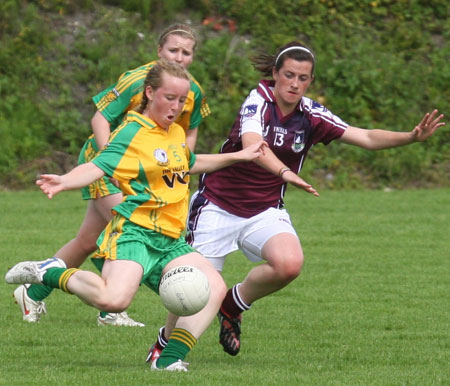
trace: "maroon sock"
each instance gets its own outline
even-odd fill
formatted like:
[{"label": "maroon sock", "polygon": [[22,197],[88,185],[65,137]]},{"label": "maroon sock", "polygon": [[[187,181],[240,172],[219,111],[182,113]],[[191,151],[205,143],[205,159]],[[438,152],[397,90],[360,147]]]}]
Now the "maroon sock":
[{"label": "maroon sock", "polygon": [[164,335],[165,331],[165,326],[164,326],[160,328],[157,339],[155,345],[154,343],[155,348],[161,351],[164,349],[168,342],[167,341]]},{"label": "maroon sock", "polygon": [[222,303],[221,307],[221,311],[226,315],[231,318],[235,318],[239,316],[242,312],[250,309],[251,305],[246,304],[242,299],[239,294],[238,289],[241,283],[239,283],[229,289]]}]

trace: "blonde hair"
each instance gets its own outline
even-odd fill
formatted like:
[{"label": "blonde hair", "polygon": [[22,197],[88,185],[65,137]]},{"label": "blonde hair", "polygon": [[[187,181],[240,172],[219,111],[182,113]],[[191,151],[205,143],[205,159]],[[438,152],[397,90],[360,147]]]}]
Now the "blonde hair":
[{"label": "blonde hair", "polygon": [[143,113],[147,106],[148,102],[148,98],[145,90],[149,85],[155,92],[162,84],[162,76],[165,72],[168,75],[183,79],[190,81],[189,75],[185,68],[179,64],[175,62],[170,62],[164,59],[159,59],[155,64],[148,72],[143,86],[144,89],[143,92],[141,104],[137,110],[139,113]]},{"label": "blonde hair", "polygon": [[181,36],[187,38],[194,40],[194,52],[197,45],[197,39],[194,30],[189,25],[185,24],[173,24],[165,29],[161,34],[158,40],[159,47],[163,47],[166,42],[169,35],[173,34]]}]

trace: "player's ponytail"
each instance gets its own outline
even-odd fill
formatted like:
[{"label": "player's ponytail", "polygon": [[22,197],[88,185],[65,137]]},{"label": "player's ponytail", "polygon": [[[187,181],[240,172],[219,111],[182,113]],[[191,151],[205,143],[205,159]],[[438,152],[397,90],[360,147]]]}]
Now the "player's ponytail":
[{"label": "player's ponytail", "polygon": [[271,55],[261,51],[252,57],[251,60],[255,69],[260,72],[264,76],[271,77],[274,68],[277,72],[283,66],[284,62],[288,57],[300,61],[308,61],[312,63],[312,76],[314,73],[315,57],[312,51],[298,41],[292,41],[279,48],[275,55]]},{"label": "player's ponytail", "polygon": [[[145,110],[147,106],[148,102],[148,98],[145,92],[146,91],[144,91],[142,95],[142,98],[140,106],[136,109],[136,111],[142,114]],[[145,90],[145,88],[143,89]]]}]

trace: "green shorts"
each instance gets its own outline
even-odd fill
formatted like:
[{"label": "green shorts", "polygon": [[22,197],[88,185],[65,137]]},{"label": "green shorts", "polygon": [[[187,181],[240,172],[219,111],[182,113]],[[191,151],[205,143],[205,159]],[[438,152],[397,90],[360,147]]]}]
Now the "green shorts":
[{"label": "green shorts", "polygon": [[132,222],[120,215],[116,215],[109,223],[97,240],[98,248],[92,259],[95,266],[101,271],[105,259],[118,260],[130,260],[139,263],[143,268],[143,276],[141,282],[146,285],[158,294],[159,292],[159,284],[163,269],[169,262],[180,256],[197,251],[189,245],[182,236],[178,239],[171,238],[160,233],[140,226]]},{"label": "green shorts", "polygon": [[[122,193],[120,189],[112,183],[108,177],[104,177],[87,186],[81,189],[82,194],[82,198],[85,200],[94,199],[118,193]],[[86,141],[81,150],[79,156],[78,160],[78,164],[82,164],[90,161],[95,157],[98,152],[98,149],[93,135],[91,135]]]}]

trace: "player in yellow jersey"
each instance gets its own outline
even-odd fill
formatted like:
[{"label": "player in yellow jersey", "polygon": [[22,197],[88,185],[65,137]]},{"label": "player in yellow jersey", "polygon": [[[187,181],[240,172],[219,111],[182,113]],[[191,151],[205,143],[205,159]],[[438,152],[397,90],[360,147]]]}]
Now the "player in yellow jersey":
[{"label": "player in yellow jersey", "polygon": [[[97,110],[91,121],[93,133],[84,145],[79,158],[79,164],[91,161],[96,155],[108,142],[110,134],[121,122],[126,113],[140,105],[142,97],[142,87],[148,71],[156,62],[153,61],[135,69],[123,73],[115,84],[93,97]],[[83,199],[89,200],[85,217],[76,237],[67,243],[56,252],[54,256],[64,260],[68,267],[79,267],[96,248],[96,241],[98,236],[112,216],[111,209],[122,201],[122,195],[120,189],[112,183],[109,178],[104,177],[82,189]],[[158,57],[178,63],[186,70],[193,61],[196,45],[196,39],[194,31],[189,26],[182,24],[175,24],[165,29],[160,36],[158,42]],[[177,121],[185,131],[189,148],[194,151],[198,128],[203,118],[209,114],[209,109],[203,91],[197,81],[189,73],[190,83],[190,88],[182,111]],[[18,287],[14,292],[14,297],[21,308],[24,321],[35,322],[39,321],[41,313],[46,312],[46,307],[43,301],[51,292],[51,288],[39,285],[24,285]],[[144,326],[144,324],[133,320],[124,312],[119,314],[102,312],[97,316],[97,324],[102,325]]]},{"label": "player in yellow jersey", "polygon": [[212,291],[208,306],[197,314],[179,319],[167,346],[154,369],[164,369],[174,371],[187,371],[185,357],[216,315],[226,291],[225,283],[212,264],[187,244],[181,233],[184,229],[188,210],[189,175],[210,172],[243,161],[251,161],[264,153],[265,142],[261,141],[239,152],[220,154],[195,155],[186,144],[185,131],[175,121],[182,110],[189,88],[189,78],[185,69],[176,63],[161,60],[151,68],[145,81],[144,97],[138,111],[129,113],[124,121],[112,135],[109,144],[90,162],[80,165],[65,175],[42,175],[37,183],[49,198],[64,190],[81,188],[104,176],[117,179],[124,196],[123,201],[114,208],[114,216],[98,239],[98,248],[93,258],[103,267],[101,276],[89,271],[66,267],[62,259],[54,258],[39,262],[25,262],[17,264],[5,275],[8,283],[41,283],[76,295],[85,302],[99,309],[112,312],[121,312],[128,307],[142,282],[157,293],[160,279],[163,274],[174,267],[187,264],[198,268],[208,277]]}]

